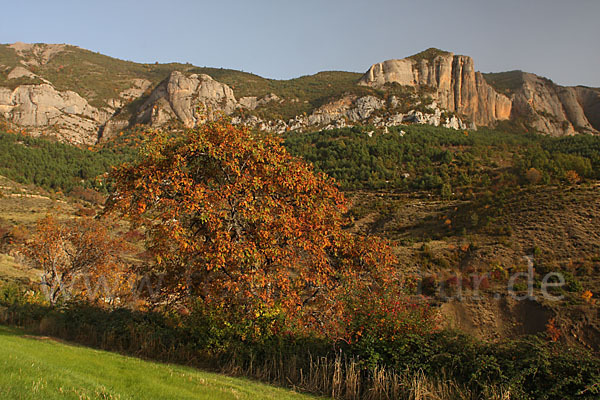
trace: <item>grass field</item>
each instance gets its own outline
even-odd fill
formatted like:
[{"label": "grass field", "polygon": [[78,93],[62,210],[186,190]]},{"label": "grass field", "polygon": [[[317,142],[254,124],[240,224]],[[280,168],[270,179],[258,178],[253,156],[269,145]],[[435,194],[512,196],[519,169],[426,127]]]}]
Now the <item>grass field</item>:
[{"label": "grass field", "polygon": [[0,326],[0,399],[213,399],[309,399],[313,397],[243,379],[233,378],[183,367],[149,362],[112,353],[65,344],[46,338],[24,336],[20,331]]}]

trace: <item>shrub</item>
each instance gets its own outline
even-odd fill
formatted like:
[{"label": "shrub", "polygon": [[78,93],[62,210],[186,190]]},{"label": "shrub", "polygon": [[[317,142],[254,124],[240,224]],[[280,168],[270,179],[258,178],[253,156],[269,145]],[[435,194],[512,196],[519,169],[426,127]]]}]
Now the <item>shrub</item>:
[{"label": "shrub", "polygon": [[86,201],[95,205],[100,205],[104,204],[105,199],[103,195],[99,192],[93,189],[88,188],[84,188],[80,186],[76,186],[69,192],[69,196],[78,199]]},{"label": "shrub", "polygon": [[537,184],[541,181],[542,177],[542,175],[540,171],[535,168],[531,167],[525,174],[525,179],[531,184]]}]

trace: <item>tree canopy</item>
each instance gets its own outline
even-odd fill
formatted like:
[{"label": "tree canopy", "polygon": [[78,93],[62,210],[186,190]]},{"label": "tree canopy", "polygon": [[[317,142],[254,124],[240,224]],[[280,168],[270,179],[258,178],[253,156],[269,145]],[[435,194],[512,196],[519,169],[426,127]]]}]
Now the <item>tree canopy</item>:
[{"label": "tree canopy", "polygon": [[123,258],[129,247],[123,240],[111,237],[106,226],[106,221],[102,222],[88,218],[75,219],[66,223],[59,223],[55,217],[48,215],[37,222],[33,237],[23,247],[25,256],[32,267],[42,271],[41,282],[42,288],[50,302],[54,305],[58,300],[81,294],[92,301],[112,302],[118,297],[129,291],[129,283]]},{"label": "tree canopy", "polygon": [[321,325],[343,309],[342,299],[351,291],[366,290],[375,292],[391,284],[394,257],[387,245],[379,239],[354,236],[344,229],[345,200],[330,178],[314,172],[309,164],[288,154],[278,137],[234,126],[225,120],[217,120],[176,135],[154,132],[137,161],[117,168],[111,175],[112,192],[107,203],[107,212],[118,213],[146,232],[147,246],[156,259],[147,272],[161,275],[163,299],[199,298],[206,302],[241,309],[253,314],[265,309],[281,311],[306,325]]}]

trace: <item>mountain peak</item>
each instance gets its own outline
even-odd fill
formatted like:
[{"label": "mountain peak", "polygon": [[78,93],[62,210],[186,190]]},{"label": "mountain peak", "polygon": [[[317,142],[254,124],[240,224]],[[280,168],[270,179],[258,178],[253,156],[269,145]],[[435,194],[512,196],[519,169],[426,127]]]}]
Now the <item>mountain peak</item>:
[{"label": "mountain peak", "polygon": [[449,52],[436,48],[432,47],[406,58],[417,61],[426,60],[431,61],[437,57],[440,56],[445,56],[454,54],[450,52]]}]

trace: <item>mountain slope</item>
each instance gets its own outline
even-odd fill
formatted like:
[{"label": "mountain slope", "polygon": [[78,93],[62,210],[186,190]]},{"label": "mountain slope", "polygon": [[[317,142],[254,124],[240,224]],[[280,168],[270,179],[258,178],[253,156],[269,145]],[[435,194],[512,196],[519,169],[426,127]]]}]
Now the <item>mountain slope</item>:
[{"label": "mountain slope", "polygon": [[36,135],[52,135],[70,143],[92,145],[136,124],[192,126],[204,117],[197,107],[232,115],[234,122],[280,133],[290,130],[308,130],[370,124],[381,129],[404,123],[424,123],[461,129],[478,125],[493,125],[509,119],[532,131],[559,136],[580,132],[597,133],[600,126],[600,91],[583,87],[567,88],[556,85],[547,79],[517,71],[495,74],[475,72],[473,59],[433,48],[401,60],[390,60],[375,64],[364,74],[330,71],[288,80],[274,80],[239,71],[194,66],[190,64],[141,64],[117,59],[66,44],[13,44],[0,46],[0,116],[15,127]]}]

